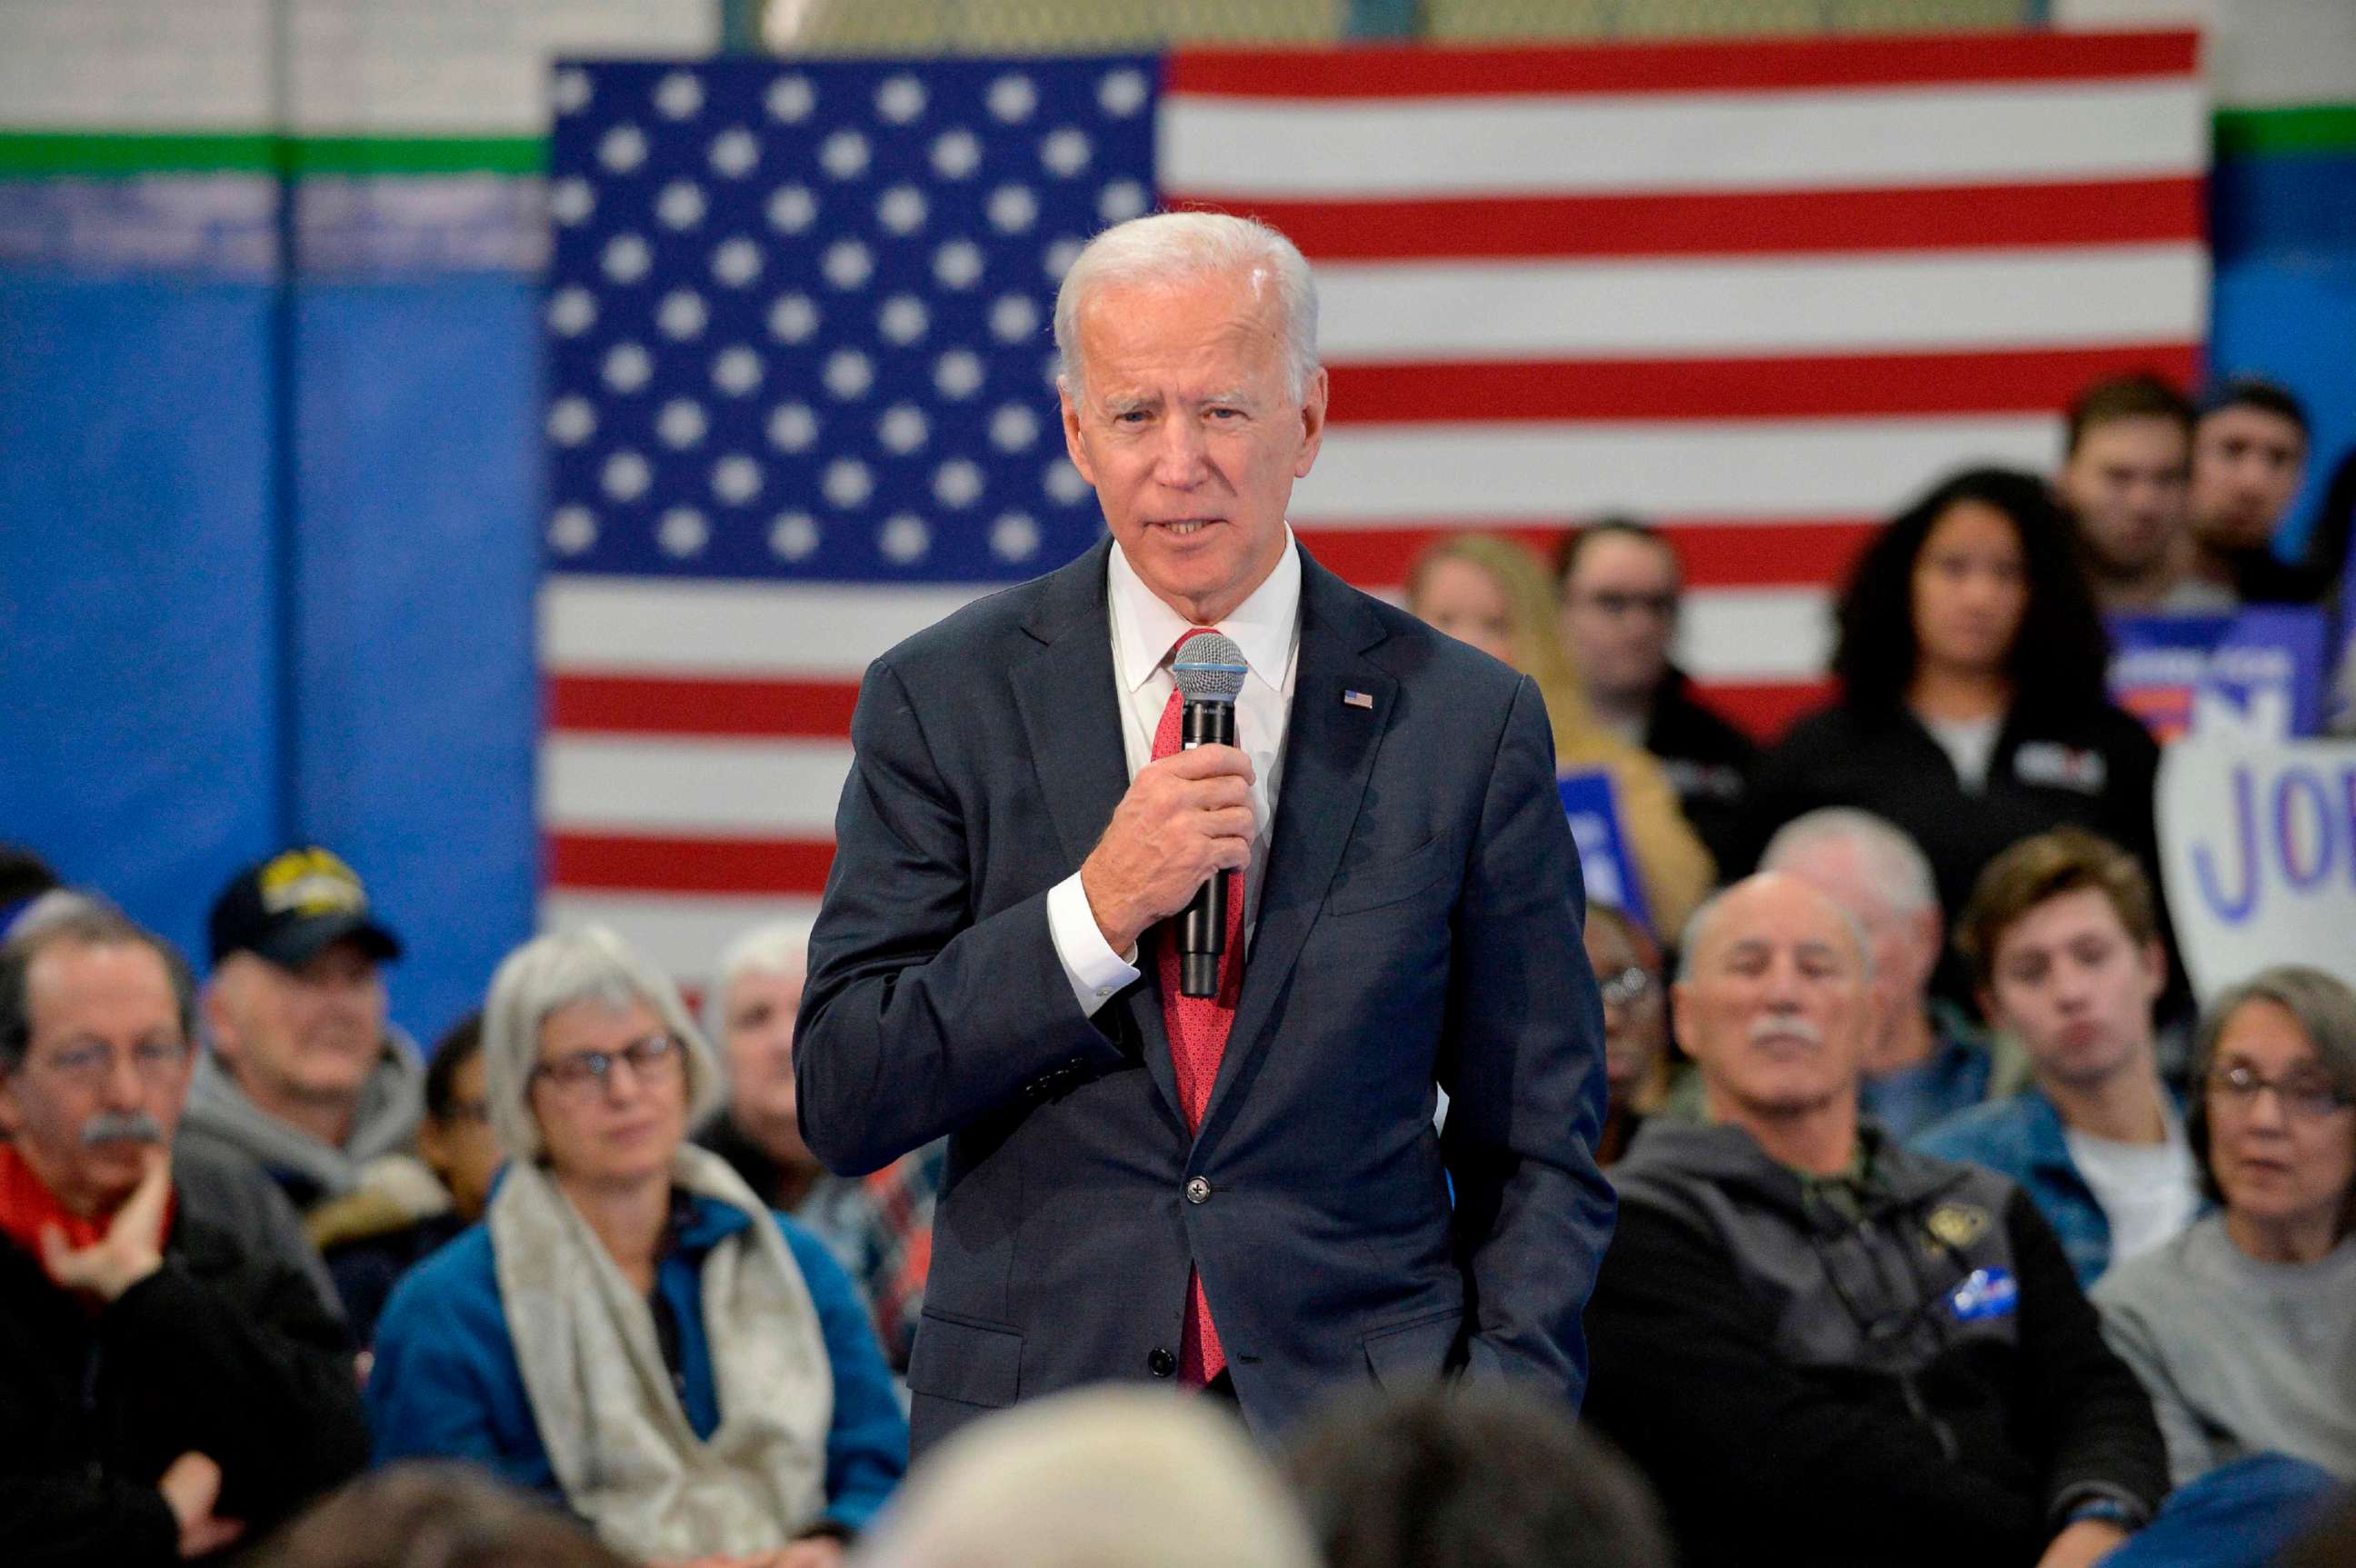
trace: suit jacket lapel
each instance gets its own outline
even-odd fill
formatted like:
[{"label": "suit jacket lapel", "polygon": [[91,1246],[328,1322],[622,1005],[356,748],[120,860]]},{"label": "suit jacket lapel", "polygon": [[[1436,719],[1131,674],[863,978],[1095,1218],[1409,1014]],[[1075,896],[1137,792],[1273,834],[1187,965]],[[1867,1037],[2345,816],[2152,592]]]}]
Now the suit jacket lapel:
[{"label": "suit jacket lapel", "polygon": [[[1397,681],[1364,654],[1387,635],[1354,590],[1317,564],[1304,549],[1299,657],[1269,865],[1237,1012],[1202,1126],[1210,1130],[1231,1085],[1254,1056],[1267,1047],[1270,1020],[1351,835],[1395,697]],[[1370,697],[1371,708],[1344,703],[1345,690]]]},{"label": "suit jacket lapel", "polygon": [[[1066,868],[1076,868],[1094,846],[1129,785],[1107,605],[1108,539],[1055,575],[1023,630],[1044,647],[1009,670],[1038,789],[1048,807]],[[1141,1040],[1142,1059],[1173,1117],[1180,1101],[1157,991],[1148,979],[1108,1005],[1124,1008]],[[1151,975],[1151,935],[1141,950],[1141,964]]]}]

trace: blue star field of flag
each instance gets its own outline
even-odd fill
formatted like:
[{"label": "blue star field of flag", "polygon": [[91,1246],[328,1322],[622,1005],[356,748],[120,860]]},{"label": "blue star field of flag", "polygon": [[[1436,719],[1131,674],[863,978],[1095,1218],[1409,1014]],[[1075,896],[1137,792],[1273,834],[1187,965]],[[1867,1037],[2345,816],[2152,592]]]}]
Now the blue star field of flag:
[{"label": "blue star field of flag", "polygon": [[1050,321],[1056,282],[1089,234],[1151,209],[1155,61],[1142,56],[1079,59],[799,62],[567,62],[556,70],[549,197],[554,236],[546,309],[550,478],[545,559],[559,572],[920,583],[1024,578],[1073,557],[1102,532],[1095,498],[1065,456],[1056,411]]}]

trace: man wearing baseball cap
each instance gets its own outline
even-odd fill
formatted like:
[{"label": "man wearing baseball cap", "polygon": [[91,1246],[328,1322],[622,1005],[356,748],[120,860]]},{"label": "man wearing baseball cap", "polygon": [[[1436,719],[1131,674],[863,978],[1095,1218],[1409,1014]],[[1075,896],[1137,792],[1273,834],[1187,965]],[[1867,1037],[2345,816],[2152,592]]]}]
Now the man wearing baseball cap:
[{"label": "man wearing baseball cap", "polygon": [[181,1137],[207,1153],[248,1158],[286,1190],[336,1273],[334,1241],[374,1227],[406,1223],[448,1206],[447,1194],[412,1153],[423,1107],[423,1067],[416,1049],[389,1025],[380,964],[400,957],[402,943],[373,914],[359,877],[339,858],[322,847],[290,849],[238,874],[216,899],[208,924],[212,967],[201,998],[209,1049],[197,1068]]}]

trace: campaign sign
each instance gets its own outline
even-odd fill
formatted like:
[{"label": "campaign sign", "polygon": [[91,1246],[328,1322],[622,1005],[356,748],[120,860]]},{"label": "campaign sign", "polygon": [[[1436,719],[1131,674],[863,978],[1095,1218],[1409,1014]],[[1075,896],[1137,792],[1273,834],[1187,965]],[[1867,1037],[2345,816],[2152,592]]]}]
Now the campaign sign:
[{"label": "campaign sign", "polygon": [[2157,811],[2164,879],[2181,952],[2197,991],[2204,998],[2273,964],[2314,964],[2356,985],[2356,743],[2322,741],[2259,745],[2196,735],[2167,748],[2158,776]]},{"label": "campaign sign", "polygon": [[2316,735],[2321,728],[2328,629],[2326,616],[2315,608],[2260,605],[2221,616],[2115,616],[2106,622],[2115,646],[2108,682],[2115,701],[2138,717],[2164,745],[2190,734],[2225,734],[2254,741],[2271,741]]},{"label": "campaign sign", "polygon": [[1625,833],[1610,776],[1601,770],[1569,770],[1558,775],[1558,793],[1580,854],[1588,900],[1612,906],[1649,930],[1652,923],[1635,868],[1635,855]]}]

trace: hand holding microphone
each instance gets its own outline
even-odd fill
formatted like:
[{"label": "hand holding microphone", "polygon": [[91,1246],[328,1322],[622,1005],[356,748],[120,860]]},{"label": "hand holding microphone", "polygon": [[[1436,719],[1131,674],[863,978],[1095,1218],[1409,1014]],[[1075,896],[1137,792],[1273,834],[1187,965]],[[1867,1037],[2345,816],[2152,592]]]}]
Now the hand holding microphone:
[{"label": "hand holding microphone", "polygon": [[1233,896],[1231,874],[1248,868],[1258,824],[1250,789],[1257,778],[1248,757],[1235,746],[1234,704],[1246,671],[1241,651],[1232,640],[1215,633],[1201,633],[1183,643],[1173,667],[1182,698],[1180,750],[1141,769],[1081,870],[1082,886],[1101,932],[1115,953],[1127,953],[1149,927],[1183,910],[1177,931],[1184,993],[1213,995],[1225,933],[1225,899]]}]

